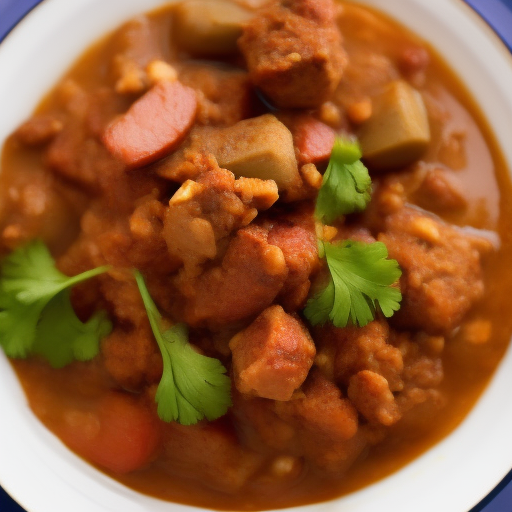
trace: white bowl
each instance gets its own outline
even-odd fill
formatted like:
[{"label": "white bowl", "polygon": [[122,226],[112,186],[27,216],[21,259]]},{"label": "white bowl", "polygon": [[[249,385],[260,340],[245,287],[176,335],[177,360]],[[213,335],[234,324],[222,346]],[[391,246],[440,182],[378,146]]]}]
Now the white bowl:
[{"label": "white bowl", "polygon": [[[362,490],[329,502],[295,509],[303,511],[367,512],[378,508],[382,512],[401,511],[430,512],[466,512],[488,494],[512,467],[512,407],[504,406],[512,388],[512,354],[509,350],[487,390],[464,422],[448,437],[400,471]],[[0,401],[2,409],[0,425],[0,482],[13,497],[30,512],[129,512],[156,511],[177,512],[195,508],[160,501],[134,492],[97,471],[65,448],[32,414],[14,374],[5,357],[0,354]],[[163,0],[45,0],[22,21],[0,46],[0,146],[11,131],[32,112],[45,91],[51,88],[80,53],[99,37],[135,14],[162,5]],[[444,57],[475,97],[492,128],[512,170],[512,58],[492,31],[461,0],[359,0],[390,14],[432,44]]]}]

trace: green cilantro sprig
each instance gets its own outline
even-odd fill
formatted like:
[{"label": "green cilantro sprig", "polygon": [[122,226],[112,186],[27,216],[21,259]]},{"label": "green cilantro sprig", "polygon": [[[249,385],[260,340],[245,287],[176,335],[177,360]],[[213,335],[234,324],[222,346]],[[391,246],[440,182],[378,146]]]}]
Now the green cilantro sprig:
[{"label": "green cilantro sprig", "polygon": [[380,242],[367,244],[350,240],[346,240],[338,244],[333,244],[326,242],[320,242],[320,248],[326,260],[330,275],[330,279],[326,287],[308,301],[304,310],[304,314],[313,325],[322,324],[330,320],[336,327],[344,327],[349,324],[363,326],[373,320],[378,309],[388,318],[400,308],[401,294],[399,289],[393,286],[401,276],[401,271],[396,260],[387,259],[388,255],[386,246]]},{"label": "green cilantro sprig", "polygon": [[195,351],[188,341],[188,334],[186,325],[182,323],[166,328],[163,319],[150,295],[140,272],[135,271],[136,280],[148,315],[152,330],[163,357],[163,374],[157,390],[155,399],[158,405],[158,416],[166,422],[177,421],[183,425],[190,425],[196,423],[205,417],[209,420],[217,419],[226,413],[231,404],[231,399],[230,395],[231,383],[225,369],[219,360],[205,356]]},{"label": "green cilantro sprig", "polygon": [[315,216],[324,223],[330,224],[340,216],[364,210],[371,198],[371,179],[365,166],[360,160],[362,153],[357,143],[337,137],[334,144],[328,166],[324,174],[322,184],[317,197],[315,212]]},{"label": "green cilantro sprig", "polygon": [[[8,357],[23,358],[33,355],[43,356],[52,366],[60,368],[75,360],[90,360],[98,354],[100,340],[110,333],[112,326],[104,311],[97,312],[85,324],[76,316],[70,300],[69,287],[107,271],[109,267],[100,267],[72,277],[66,276],[56,268],[55,262],[44,244],[38,240],[12,252],[4,260],[0,269],[0,344]],[[201,355],[188,342],[187,327],[183,324],[176,324],[167,329],[163,327],[164,322],[149,294],[141,274],[135,270],[136,280],[157,342],[163,356],[163,375],[156,394],[159,416],[165,421],[177,421],[184,425],[193,424],[204,418],[212,420],[224,415],[231,404],[230,390],[231,382],[219,360]]]},{"label": "green cilantro sprig", "polygon": [[99,341],[110,332],[112,325],[103,312],[95,313],[88,322],[84,323],[77,317],[72,307],[69,296],[69,288],[83,281],[107,271],[109,267],[100,267],[69,278],[55,267],[55,262],[44,244],[40,241],[36,241],[14,251],[6,257],[1,266],[0,295],[0,345],[9,357],[24,358],[31,354],[37,354],[45,358],[52,366],[61,367],[75,359],[82,360],[92,359],[99,351]]}]

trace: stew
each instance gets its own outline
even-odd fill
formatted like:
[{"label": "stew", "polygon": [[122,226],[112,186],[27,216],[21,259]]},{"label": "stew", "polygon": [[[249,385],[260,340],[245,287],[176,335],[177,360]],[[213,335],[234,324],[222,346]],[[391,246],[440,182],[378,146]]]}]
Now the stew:
[{"label": "stew", "polygon": [[7,139],[2,154],[0,192],[0,291],[0,344],[10,357],[35,415],[73,451],[117,480],[138,491],[172,501],[216,509],[260,510],[327,500],[361,488],[397,470],[447,435],[461,422],[484,389],[510,341],[512,320],[507,311],[512,278],[508,263],[511,250],[512,192],[507,168],[485,120],[463,86],[429,45],[378,12],[355,4],[325,0],[240,1],[186,0],[131,20],[88,50],[43,100],[34,114]]}]

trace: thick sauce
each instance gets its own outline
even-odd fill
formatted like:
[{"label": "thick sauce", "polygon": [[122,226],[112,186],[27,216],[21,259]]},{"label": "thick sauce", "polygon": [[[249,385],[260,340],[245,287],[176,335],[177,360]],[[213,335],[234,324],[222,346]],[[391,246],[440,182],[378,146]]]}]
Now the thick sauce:
[{"label": "thick sauce", "polygon": [[[402,467],[455,429],[481,395],[508,345],[512,331],[512,319],[508,307],[512,278],[509,262],[512,249],[512,191],[509,174],[493,136],[473,100],[435,52],[397,24],[378,13],[343,2],[338,20],[349,62],[335,94],[314,114],[338,131],[359,132],[358,107],[377,94],[386,83],[402,75],[421,91],[428,113],[432,140],[421,161],[396,172],[372,172],[376,196],[366,215],[354,222],[371,222],[373,207],[378,215],[386,190],[399,190],[402,198],[430,211],[432,195],[424,186],[424,176],[434,167],[442,169],[445,179],[457,189],[464,201],[458,206],[435,203],[432,212],[452,224],[486,230],[479,235],[499,241],[499,247],[483,258],[485,294],[465,315],[461,328],[429,338],[429,343],[442,342],[441,348],[432,345],[425,353],[442,361],[442,379],[436,387],[436,398],[417,405],[400,420],[386,428],[383,441],[366,445],[347,472],[327,472],[287,451],[265,447],[255,456],[245,445],[237,455],[237,442],[229,441],[222,457],[213,451],[214,469],[207,469],[212,460],[201,460],[205,449],[218,441],[197,442],[199,452],[174,461],[168,444],[147,467],[125,474],[108,471],[115,479],[141,492],[169,500],[217,509],[254,510],[285,507],[330,499],[369,485]],[[80,219],[95,197],[95,185],[82,187],[74,178],[52,170],[42,146],[21,144],[15,135],[8,140],[2,152],[0,215],[0,252],[6,253],[30,238],[41,237],[57,256],[64,256],[80,231]],[[97,401],[109,389],[120,387],[114,375],[106,369],[102,357],[88,363],[75,363],[58,371],[37,360],[12,361],[32,408],[41,421],[80,453],[68,436],[70,423],[87,421]],[[94,91],[112,98],[107,114],[98,112],[98,125],[126,111],[138,94],[112,94],[112,64],[128,39],[119,32],[95,45],[75,64],[58,87],[45,98],[36,114],[62,112],[64,103],[79,116],[81,105],[76,90]],[[166,9],[149,15],[151,30],[158,34],[159,58],[172,62],[181,76],[195,77],[203,96],[210,86],[209,71],[230,73],[231,67],[244,65],[238,56],[221,63],[192,60],[166,41],[172,25],[173,9]],[[111,178],[109,201],[122,200],[121,214],[126,207],[122,194],[143,195],[156,186],[165,203],[178,186],[146,171],[129,170],[129,184],[116,192],[118,178]],[[214,424],[222,439],[257,438],[233,410]],[[210,476],[216,471],[243,471],[244,465],[254,467],[239,486],[224,488]],[[251,117],[265,112],[266,106],[254,97],[249,107]],[[287,470],[281,472],[276,461],[280,456]],[[165,433],[164,437],[182,435],[179,430]],[[99,294],[93,286],[89,292],[93,300]],[[231,461],[239,458],[244,463],[239,467]],[[197,73],[198,67],[204,65],[207,71]],[[80,268],[79,261],[66,268]],[[393,345],[400,345],[398,333]],[[420,64],[427,57],[428,66]]]}]

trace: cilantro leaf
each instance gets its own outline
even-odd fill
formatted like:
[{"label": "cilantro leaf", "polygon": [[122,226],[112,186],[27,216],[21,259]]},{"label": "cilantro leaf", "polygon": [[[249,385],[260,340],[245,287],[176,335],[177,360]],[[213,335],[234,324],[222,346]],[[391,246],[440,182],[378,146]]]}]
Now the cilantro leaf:
[{"label": "cilantro leaf", "polygon": [[[64,337],[58,341],[57,345],[67,339],[71,344],[75,338],[79,320],[76,316],[69,301],[69,295],[65,294],[48,309],[49,303],[65,290],[76,284],[106,271],[108,267],[100,267],[72,277],[67,276],[58,270],[52,257],[44,243],[40,241],[35,241],[14,251],[3,260],[0,270],[0,344],[8,357],[23,358],[31,354],[42,324],[43,345],[45,349],[42,353],[50,362],[54,357],[52,346],[48,341],[48,333],[58,328],[43,319],[48,311],[54,319],[59,318],[59,334]],[[105,332],[104,326],[98,331]],[[92,353],[89,347],[86,353]],[[61,359],[57,356],[56,361]]]},{"label": "cilantro leaf", "polygon": [[7,356],[14,358],[24,358],[28,356],[36,336],[37,323],[45,304],[41,302],[37,302],[27,305],[15,300],[3,292],[0,284],[0,345],[4,350]]},{"label": "cilantro leaf", "polygon": [[51,299],[45,308],[37,330],[36,339],[31,351],[45,358],[53,367],[58,368],[65,366],[75,360],[84,361],[94,358],[99,352],[99,341],[111,332],[113,326],[104,311],[96,312],[85,324],[80,320],[73,309],[69,296],[69,291],[65,290]]},{"label": "cilantro leaf", "polygon": [[371,180],[367,169],[360,160],[362,153],[357,143],[337,137],[334,144],[328,166],[323,178],[322,184],[317,197],[315,212],[316,217],[327,224],[331,223],[340,216],[364,210],[370,200]]},{"label": "cilantro leaf", "polygon": [[185,324],[176,324],[168,328],[164,328],[164,322],[148,291],[141,273],[135,270],[135,276],[149,319],[154,335],[163,357],[163,374],[157,390],[155,399],[158,405],[158,414],[161,419],[167,422],[176,421],[183,425],[190,425],[196,423],[205,417],[209,420],[214,420],[224,415],[231,404],[231,399],[230,395],[231,383],[225,369],[219,360],[199,354],[188,341],[188,331]]},{"label": "cilantro leaf", "polygon": [[387,259],[388,255],[386,246],[380,242],[368,244],[350,240],[346,240],[338,244],[323,242],[324,253],[330,273],[330,278],[326,287],[308,301],[304,310],[304,314],[313,325],[322,324],[330,320],[336,327],[344,327],[349,324],[364,326],[374,319],[377,309],[381,310],[385,317],[389,317],[400,308],[401,292],[393,286],[401,275],[401,271],[396,260]]}]

